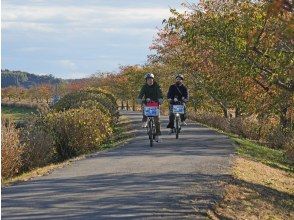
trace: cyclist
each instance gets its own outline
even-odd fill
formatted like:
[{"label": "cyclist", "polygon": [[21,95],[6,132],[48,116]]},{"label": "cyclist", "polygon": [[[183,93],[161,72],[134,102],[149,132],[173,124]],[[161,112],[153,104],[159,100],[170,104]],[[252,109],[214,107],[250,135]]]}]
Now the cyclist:
[{"label": "cyclist", "polygon": [[[138,103],[142,104],[143,101],[142,100],[144,97],[144,103],[145,105],[147,101],[154,101],[160,103],[158,104],[162,104],[163,100],[163,96],[161,88],[158,83],[154,80],[154,74],[152,73],[147,73],[145,76],[146,83],[142,86],[140,93],[137,100]],[[154,118],[156,130],[156,134],[155,139],[158,143],[159,139],[159,135],[161,135],[159,118],[158,116]],[[143,117],[142,122],[143,122],[142,127],[147,127],[147,115],[146,117],[143,113]]]},{"label": "cyclist", "polygon": [[185,104],[188,100],[188,91],[186,87],[183,83],[184,78],[182,74],[178,74],[175,79],[176,79],[175,84],[171,85],[169,88],[169,90],[167,96],[168,100],[170,103],[169,124],[168,122],[167,128],[171,128],[170,133],[173,133],[174,129],[174,117],[175,117],[172,110],[173,110],[173,104],[174,104],[179,101],[182,102],[185,108],[185,114],[182,114],[181,117],[181,125],[187,125],[185,121],[186,119],[186,106]]}]

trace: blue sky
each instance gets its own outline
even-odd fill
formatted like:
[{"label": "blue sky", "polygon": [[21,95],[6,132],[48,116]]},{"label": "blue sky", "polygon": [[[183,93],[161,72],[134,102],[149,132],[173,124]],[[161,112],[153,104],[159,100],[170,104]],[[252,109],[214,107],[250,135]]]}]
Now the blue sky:
[{"label": "blue sky", "polygon": [[120,65],[144,64],[150,51],[149,47],[163,19],[169,17],[169,7],[183,10],[181,4],[183,0],[88,0],[2,0],[2,58],[2,69],[21,70],[39,74],[52,74],[57,77],[66,78],[78,78],[85,77],[100,71],[116,71]]}]

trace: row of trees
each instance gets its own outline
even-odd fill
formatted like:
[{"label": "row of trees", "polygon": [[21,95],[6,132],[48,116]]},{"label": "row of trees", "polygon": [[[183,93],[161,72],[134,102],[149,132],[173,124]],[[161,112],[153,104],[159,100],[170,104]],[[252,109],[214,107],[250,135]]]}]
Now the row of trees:
[{"label": "row of trees", "polygon": [[186,78],[185,82],[190,90],[191,99],[190,106],[197,110],[201,109],[222,113],[224,117],[228,117],[228,110],[234,110],[234,116],[250,116],[255,115],[260,121],[273,117],[277,117],[282,128],[293,127],[294,85],[294,56],[293,23],[293,4],[289,1],[264,1],[206,0],[196,4],[186,5],[187,11],[183,13],[171,10],[172,16],[164,21],[164,26],[159,32],[150,48],[156,52],[149,56],[148,64],[144,66],[132,66],[122,67],[118,75],[110,74],[97,78],[96,83],[117,94],[120,99],[129,100],[135,99],[143,82],[143,74],[150,71],[154,72],[164,91],[167,91],[169,84],[173,81],[176,71],[182,71]]},{"label": "row of trees", "polygon": [[8,87],[4,88],[1,89],[1,97],[2,99],[6,99],[10,101],[24,101],[22,100],[35,101],[40,102],[45,101],[48,103],[52,98],[55,95],[63,97],[64,95],[84,88],[88,86],[88,84],[89,84],[87,80],[77,80],[70,82],[66,83],[66,82],[55,84],[42,84],[28,88],[13,86]]},{"label": "row of trees", "polygon": [[202,1],[197,5],[189,5],[189,12],[182,13],[172,10],[173,16],[165,21],[165,26],[158,35],[158,36],[151,48],[156,50],[156,54],[150,57],[150,63],[157,65],[169,66],[173,69],[178,69],[184,71],[188,77],[196,99],[194,103],[202,107],[208,99],[212,99],[223,111],[226,118],[228,108],[234,108],[237,116],[242,114],[247,115],[257,114],[261,118],[275,114],[279,116],[281,125],[286,128],[291,122],[290,114],[293,109],[294,76],[293,65],[294,60],[293,31],[291,24],[293,17],[292,10],[286,10],[282,1],[236,1],[228,0],[226,1]]}]

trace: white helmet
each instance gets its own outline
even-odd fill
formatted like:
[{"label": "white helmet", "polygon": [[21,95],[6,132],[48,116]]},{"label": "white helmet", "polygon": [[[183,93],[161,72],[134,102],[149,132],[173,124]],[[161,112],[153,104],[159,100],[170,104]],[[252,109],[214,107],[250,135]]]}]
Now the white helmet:
[{"label": "white helmet", "polygon": [[150,73],[148,73],[145,75],[145,79],[150,78],[154,79],[154,74]]}]

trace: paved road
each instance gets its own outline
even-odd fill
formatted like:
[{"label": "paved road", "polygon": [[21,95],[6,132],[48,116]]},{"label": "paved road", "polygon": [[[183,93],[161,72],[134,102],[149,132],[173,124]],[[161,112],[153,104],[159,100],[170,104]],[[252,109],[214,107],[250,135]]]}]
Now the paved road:
[{"label": "paved road", "polygon": [[[169,136],[166,129],[163,129],[162,143],[156,143],[154,147],[150,148],[145,131],[139,128],[141,116],[137,113],[126,113],[131,119],[136,137],[122,147],[105,152],[97,153],[63,168],[56,170],[47,176],[39,177],[31,181],[8,187],[2,189],[2,219],[9,219],[205,219],[207,210],[220,198],[222,191],[219,181],[227,178],[230,171],[230,163],[234,148],[232,142],[226,137],[197,124],[188,123],[188,126],[183,128],[183,132],[177,141],[174,136]],[[168,118],[163,118],[162,127],[166,126]]]}]

